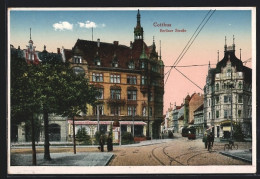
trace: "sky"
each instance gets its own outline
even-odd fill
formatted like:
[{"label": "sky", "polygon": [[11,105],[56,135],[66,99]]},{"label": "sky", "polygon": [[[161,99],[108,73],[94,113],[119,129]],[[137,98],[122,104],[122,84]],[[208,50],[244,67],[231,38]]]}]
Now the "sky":
[{"label": "sky", "polygon": [[[130,9],[94,9],[74,10],[26,9],[14,9],[10,10],[9,29],[9,42],[17,48],[25,49],[30,37],[30,28],[32,29],[31,36],[37,51],[42,51],[45,45],[48,52],[56,52],[58,48],[63,47],[70,50],[74,45],[77,39],[92,40],[92,26],[93,28],[93,40],[95,41],[99,38],[101,42],[108,42],[119,41],[120,44],[129,46],[130,41],[134,41],[134,28],[136,24],[137,7]],[[167,74],[165,77],[164,114],[171,104],[181,105],[187,94],[192,95],[194,92],[201,93],[206,81],[209,62],[211,64],[211,68],[215,68],[218,58],[218,50],[219,52],[219,62],[224,56],[225,35],[227,39],[227,46],[233,45],[233,34],[236,47],[236,56],[240,59],[240,48],[242,62],[252,58],[252,13],[250,9],[232,9],[218,8],[204,26],[195,39],[187,51],[180,60],[177,66],[198,65],[205,65],[197,67],[177,67],[177,69],[187,76],[195,85],[189,81],[175,69],[171,70],[168,79],[166,83]],[[165,73],[169,71],[171,67],[178,58],[196,30],[208,13],[212,13],[214,9],[207,8],[196,10],[188,8],[186,9],[151,9],[140,8],[141,20],[141,25],[144,31],[144,39],[147,45],[151,45],[154,37],[157,49],[159,52],[161,40],[161,49],[162,59],[165,65]],[[168,27],[159,27],[154,24],[164,24],[168,24]],[[244,65],[251,68],[253,63],[249,62]],[[163,32],[159,29],[166,30],[174,30],[171,32]],[[175,32],[175,29],[184,30],[184,32]]]}]

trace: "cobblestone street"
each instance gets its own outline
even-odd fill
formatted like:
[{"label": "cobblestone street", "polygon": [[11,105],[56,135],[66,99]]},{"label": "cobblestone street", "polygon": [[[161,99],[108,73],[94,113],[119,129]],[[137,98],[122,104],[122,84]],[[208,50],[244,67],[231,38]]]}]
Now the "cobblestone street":
[{"label": "cobblestone street", "polygon": [[[186,138],[173,139],[173,140],[166,143],[159,144],[139,147],[117,148],[114,151],[115,156],[113,160],[108,164],[111,166],[143,166],[141,165],[149,166],[166,165],[164,166],[189,165],[249,165],[250,163],[228,157],[223,155],[218,152],[223,150],[224,144],[219,142],[215,142],[213,147],[213,151],[209,152],[205,149],[201,139],[193,140],[189,140]],[[252,143],[238,143],[239,147],[239,150],[249,149]]]},{"label": "cobblestone street", "polygon": [[[182,137],[175,137],[174,139],[168,140],[161,140],[161,144],[155,142],[151,143],[148,140],[146,145],[142,145],[114,146],[114,151],[109,153],[115,154],[108,165],[110,166],[180,166],[185,165],[183,166],[193,165],[191,166],[200,165],[250,165],[250,163],[227,156],[218,153],[224,150],[224,143],[219,142],[215,142],[213,147],[213,151],[209,152],[204,148],[204,144],[201,139],[192,140]],[[50,149],[51,153],[73,153],[73,147],[58,147],[52,146]],[[30,154],[32,149],[28,148],[16,148],[11,150],[11,154]],[[77,148],[77,152],[95,152],[99,153],[98,147],[89,147],[81,146]],[[238,146],[239,146],[238,150],[249,150],[251,147],[251,142],[237,142]],[[43,147],[37,147],[37,153],[43,153]],[[160,140],[156,141],[160,142]]]}]

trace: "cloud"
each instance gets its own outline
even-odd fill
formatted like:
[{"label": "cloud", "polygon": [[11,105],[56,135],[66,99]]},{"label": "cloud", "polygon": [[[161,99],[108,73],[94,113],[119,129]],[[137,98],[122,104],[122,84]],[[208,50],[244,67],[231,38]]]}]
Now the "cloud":
[{"label": "cloud", "polygon": [[59,30],[60,31],[69,30],[73,30],[73,24],[68,23],[70,22],[65,21],[61,22],[61,21],[58,23],[53,24],[53,27],[55,31]]},{"label": "cloud", "polygon": [[87,20],[89,21],[84,22],[86,23],[80,22],[78,22],[78,23],[81,28],[85,28],[89,29],[90,28],[105,27],[106,25],[105,24],[101,24],[99,25],[94,22]]}]

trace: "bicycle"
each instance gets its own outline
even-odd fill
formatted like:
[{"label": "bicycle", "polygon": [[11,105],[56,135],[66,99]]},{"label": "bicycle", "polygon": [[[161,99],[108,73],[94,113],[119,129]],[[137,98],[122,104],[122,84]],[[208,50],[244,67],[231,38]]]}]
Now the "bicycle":
[{"label": "bicycle", "polygon": [[224,147],[224,152],[226,150],[230,150],[234,149],[237,150],[238,149],[238,145],[233,143],[235,142],[233,141],[229,141],[229,144],[225,144]]},{"label": "bicycle", "polygon": [[211,152],[212,150],[212,145],[210,141],[208,144],[208,151]]}]

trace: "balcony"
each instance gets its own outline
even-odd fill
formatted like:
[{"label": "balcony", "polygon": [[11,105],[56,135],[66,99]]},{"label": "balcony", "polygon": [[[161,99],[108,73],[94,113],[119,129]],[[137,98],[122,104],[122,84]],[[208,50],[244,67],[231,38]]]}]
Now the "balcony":
[{"label": "balcony", "polygon": [[114,106],[124,106],[126,104],[126,100],[124,99],[115,99],[109,98],[107,102],[109,104],[107,105]]}]

